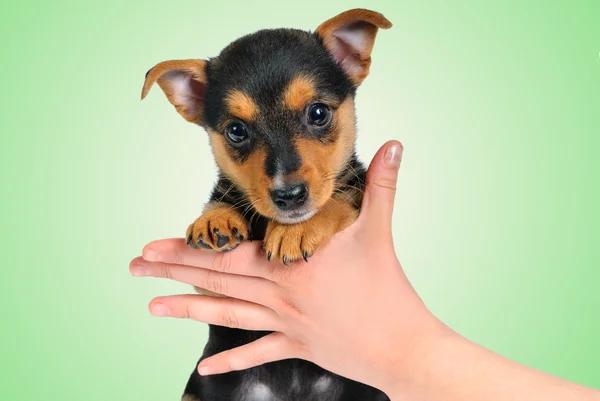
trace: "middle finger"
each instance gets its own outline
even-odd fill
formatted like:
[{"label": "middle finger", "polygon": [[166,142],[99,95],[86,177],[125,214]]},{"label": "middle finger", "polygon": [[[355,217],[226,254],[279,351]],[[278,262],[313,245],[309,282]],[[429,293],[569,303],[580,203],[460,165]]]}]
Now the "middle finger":
[{"label": "middle finger", "polygon": [[267,306],[273,305],[274,301],[277,299],[278,291],[276,284],[263,278],[224,273],[196,267],[158,262],[149,262],[140,257],[138,257],[131,262],[130,269],[133,275],[138,276],[147,276],[161,278],[166,278],[211,291],[215,293]]}]

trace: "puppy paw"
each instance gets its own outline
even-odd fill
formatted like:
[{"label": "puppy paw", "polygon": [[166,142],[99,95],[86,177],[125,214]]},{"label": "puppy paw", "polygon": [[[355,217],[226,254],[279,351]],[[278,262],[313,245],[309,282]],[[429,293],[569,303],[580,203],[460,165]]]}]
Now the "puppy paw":
[{"label": "puppy paw", "polygon": [[262,252],[267,256],[268,260],[278,260],[287,265],[298,260],[303,259],[306,261],[320,248],[326,244],[335,233],[331,230],[326,230],[316,225],[319,223],[312,223],[309,221],[301,224],[291,225],[280,224],[274,221],[269,222],[263,243]]},{"label": "puppy paw", "polygon": [[240,213],[229,205],[220,203],[220,204],[209,205],[202,216],[189,226],[186,234],[187,244],[193,248],[203,248],[221,251],[226,251],[231,250],[237,247],[242,240],[248,239],[249,233],[249,227],[247,222]]}]

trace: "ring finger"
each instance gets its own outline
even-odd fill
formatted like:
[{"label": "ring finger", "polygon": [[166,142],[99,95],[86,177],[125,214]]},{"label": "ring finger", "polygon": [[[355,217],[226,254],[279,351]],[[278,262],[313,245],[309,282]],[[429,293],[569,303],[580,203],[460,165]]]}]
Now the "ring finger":
[{"label": "ring finger", "polygon": [[214,325],[238,329],[265,331],[279,331],[283,330],[283,324],[275,313],[269,308],[249,302],[230,298],[221,298],[199,295],[177,295],[154,298],[150,304],[149,308],[152,315],[158,316],[190,319]]}]

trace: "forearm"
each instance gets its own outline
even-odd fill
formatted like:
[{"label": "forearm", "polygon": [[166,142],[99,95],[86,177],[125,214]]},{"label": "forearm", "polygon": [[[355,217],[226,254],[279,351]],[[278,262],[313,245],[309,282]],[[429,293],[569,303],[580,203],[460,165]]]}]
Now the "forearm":
[{"label": "forearm", "polygon": [[424,401],[428,400],[461,401],[477,400],[496,401],[551,401],[600,400],[600,392],[589,388],[572,383],[514,362],[490,351],[453,333],[449,332],[438,341],[427,344],[428,350],[422,350],[421,359],[411,361],[413,368],[410,372],[403,372],[404,377],[396,381],[386,390],[392,401]]}]

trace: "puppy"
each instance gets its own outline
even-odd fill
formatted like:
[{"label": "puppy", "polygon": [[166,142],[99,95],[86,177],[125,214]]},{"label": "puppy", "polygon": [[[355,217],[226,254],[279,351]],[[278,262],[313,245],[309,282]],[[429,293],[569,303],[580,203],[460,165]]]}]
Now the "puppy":
[{"label": "puppy", "polygon": [[[354,103],[356,90],[369,73],[372,49],[379,28],[388,29],[392,24],[380,13],[354,8],[324,22],[313,32],[290,29],[262,30],[239,39],[228,45],[217,58],[164,61],[147,72],[141,99],[147,95],[153,84],[157,83],[184,119],[206,129],[219,171],[219,177],[202,215],[189,226],[186,234],[188,246],[223,251],[233,250],[242,241],[252,238],[262,240],[262,250],[267,259],[287,265],[296,262],[306,261],[334,235],[352,223],[358,217],[365,183],[365,168],[356,156],[354,147],[356,130]],[[220,401],[343,401],[388,400],[387,396],[374,388],[340,377],[303,360],[285,360],[238,372],[202,377],[194,370],[184,391],[183,400]],[[210,325],[208,343],[200,360],[220,352],[254,341],[269,333],[245,331]]]}]

